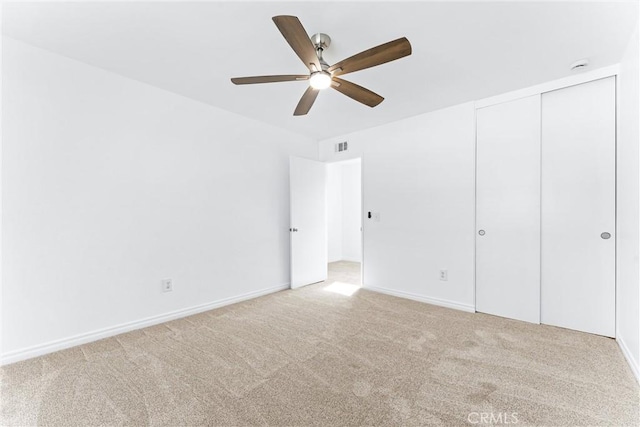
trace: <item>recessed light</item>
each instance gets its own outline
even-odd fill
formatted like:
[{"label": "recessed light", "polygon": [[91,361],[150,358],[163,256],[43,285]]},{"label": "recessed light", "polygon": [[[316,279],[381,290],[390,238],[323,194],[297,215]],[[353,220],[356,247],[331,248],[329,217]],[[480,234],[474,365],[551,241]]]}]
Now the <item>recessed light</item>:
[{"label": "recessed light", "polygon": [[572,71],[575,70],[581,69],[586,67],[590,64],[589,63],[588,59],[581,59],[571,64],[570,68]]}]

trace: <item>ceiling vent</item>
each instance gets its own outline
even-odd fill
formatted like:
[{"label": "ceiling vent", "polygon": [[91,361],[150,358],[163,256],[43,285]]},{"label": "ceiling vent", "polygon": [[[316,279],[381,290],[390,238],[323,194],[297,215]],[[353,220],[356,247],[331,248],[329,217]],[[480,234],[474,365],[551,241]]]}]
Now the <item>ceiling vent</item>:
[{"label": "ceiling vent", "polygon": [[340,152],[347,151],[348,147],[348,144],[345,140],[345,142],[336,143],[335,146],[335,152]]}]

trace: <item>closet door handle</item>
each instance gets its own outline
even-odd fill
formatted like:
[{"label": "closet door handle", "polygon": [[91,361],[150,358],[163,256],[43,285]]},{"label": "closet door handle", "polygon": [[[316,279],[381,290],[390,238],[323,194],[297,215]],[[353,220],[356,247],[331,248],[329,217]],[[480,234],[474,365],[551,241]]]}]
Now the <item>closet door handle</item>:
[{"label": "closet door handle", "polygon": [[485,230],[482,229],[478,231],[478,233],[480,236],[484,236],[485,234]]},{"label": "closet door handle", "polygon": [[610,238],[611,236],[612,235],[608,232],[605,232],[601,233],[600,237],[605,240]]}]

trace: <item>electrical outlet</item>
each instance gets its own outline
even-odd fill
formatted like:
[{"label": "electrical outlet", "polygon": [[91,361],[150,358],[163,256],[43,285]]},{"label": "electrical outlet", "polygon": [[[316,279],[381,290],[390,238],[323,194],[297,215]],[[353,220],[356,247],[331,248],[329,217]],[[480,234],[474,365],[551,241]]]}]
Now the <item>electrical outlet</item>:
[{"label": "electrical outlet", "polygon": [[447,281],[448,279],[448,272],[445,268],[444,270],[440,270],[440,274],[439,277],[441,281]]},{"label": "electrical outlet", "polygon": [[172,279],[163,279],[162,281],[161,279],[162,291],[165,292],[171,292],[173,289],[172,283]]}]

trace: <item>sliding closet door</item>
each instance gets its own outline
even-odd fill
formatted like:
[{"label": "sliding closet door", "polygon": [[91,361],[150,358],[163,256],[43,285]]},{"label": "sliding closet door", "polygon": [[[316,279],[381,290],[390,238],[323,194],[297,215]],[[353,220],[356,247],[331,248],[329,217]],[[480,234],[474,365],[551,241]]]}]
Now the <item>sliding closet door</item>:
[{"label": "sliding closet door", "polygon": [[542,323],[613,337],[615,333],[615,78],[611,77],[543,94],[542,99],[542,262],[541,317]]},{"label": "sliding closet door", "polygon": [[540,95],[530,97],[477,110],[477,116],[476,267],[476,311],[537,323],[540,321],[540,112]]}]

